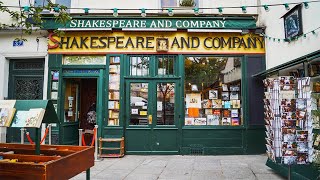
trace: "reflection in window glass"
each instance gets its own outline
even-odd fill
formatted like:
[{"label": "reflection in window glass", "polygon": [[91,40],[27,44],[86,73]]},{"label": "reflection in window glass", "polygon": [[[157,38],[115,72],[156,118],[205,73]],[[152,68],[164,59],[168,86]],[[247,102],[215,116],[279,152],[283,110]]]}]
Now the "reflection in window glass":
[{"label": "reflection in window glass", "polygon": [[130,86],[130,125],[148,125],[148,121],[147,117],[148,113],[148,83],[131,83]]},{"label": "reflection in window glass", "polygon": [[158,64],[158,74],[159,76],[163,76],[174,75],[174,62],[175,56],[157,56]]},{"label": "reflection in window glass", "polygon": [[241,59],[237,57],[186,57],[185,62],[185,125],[240,125],[241,123]]},{"label": "reflection in window glass", "polygon": [[174,88],[175,90],[175,83],[157,83],[157,125],[174,125],[174,117],[175,93]]},{"label": "reflection in window glass", "polygon": [[131,56],[130,59],[130,75],[133,76],[148,76],[149,74],[150,57],[146,56]]}]

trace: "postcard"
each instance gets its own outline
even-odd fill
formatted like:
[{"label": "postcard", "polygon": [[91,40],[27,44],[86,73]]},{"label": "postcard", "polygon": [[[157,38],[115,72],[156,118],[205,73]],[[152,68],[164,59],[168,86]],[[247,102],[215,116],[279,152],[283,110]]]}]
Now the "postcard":
[{"label": "postcard", "polygon": [[230,87],[230,91],[240,91],[240,86],[238,85],[231,85]]},{"label": "postcard", "polygon": [[222,100],[227,101],[230,99],[229,96],[229,92],[222,92]]},{"label": "postcard", "polygon": [[296,161],[297,164],[308,164],[309,163],[308,158],[308,153],[298,153]]},{"label": "postcard", "polygon": [[296,164],[296,162],[297,156],[283,156],[282,158],[283,164],[292,165],[292,164]]},{"label": "postcard", "polygon": [[231,125],[231,118],[229,117],[223,117],[222,120],[222,125]]},{"label": "postcard", "polygon": [[304,130],[297,130],[296,133],[297,138],[296,136],[297,140],[298,141],[307,141],[308,139],[308,131]]},{"label": "postcard", "polygon": [[199,93],[192,93],[190,94],[186,94],[186,99],[185,97],[186,104],[186,108],[201,108],[201,94]]},{"label": "postcard", "polygon": [[209,99],[218,99],[218,90],[209,90]]},{"label": "postcard", "polygon": [[286,142],[295,141],[296,139],[296,128],[286,128],[288,127],[280,129],[282,130],[283,141]]},{"label": "postcard", "polygon": [[207,119],[205,118],[194,118],[194,125],[206,125],[207,123]]},{"label": "postcard", "polygon": [[209,99],[204,99],[202,102],[202,107],[205,108],[212,108],[212,101]]},{"label": "postcard", "polygon": [[185,118],[185,125],[194,125],[194,118]]},{"label": "postcard", "polygon": [[212,108],[222,108],[222,100],[220,99],[213,99],[212,102]]},{"label": "postcard", "polygon": [[207,125],[219,125],[220,123],[220,115],[207,115]]}]

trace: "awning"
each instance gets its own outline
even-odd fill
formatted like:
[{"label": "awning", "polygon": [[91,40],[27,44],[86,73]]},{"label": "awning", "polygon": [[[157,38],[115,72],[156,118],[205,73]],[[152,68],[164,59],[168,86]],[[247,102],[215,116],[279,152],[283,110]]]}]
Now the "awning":
[{"label": "awning", "polygon": [[256,74],[252,75],[252,77],[259,77],[267,75],[278,71],[281,70],[297,65],[302,63],[307,62],[313,61],[317,59],[317,61],[319,60],[320,62],[320,50],[319,50],[312,53],[300,57],[290,61],[274,67],[263,71]]}]

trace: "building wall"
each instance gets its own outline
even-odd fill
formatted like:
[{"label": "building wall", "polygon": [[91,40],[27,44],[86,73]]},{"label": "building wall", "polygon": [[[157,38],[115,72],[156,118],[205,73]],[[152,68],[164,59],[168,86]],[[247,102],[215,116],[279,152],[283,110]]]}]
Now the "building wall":
[{"label": "building wall", "polygon": [[[23,46],[13,47],[13,43],[14,39],[21,37],[21,32],[15,32],[0,32],[0,69],[2,69],[0,73],[0,99],[4,99],[4,98],[8,97],[8,88],[9,66],[9,59],[17,59],[40,58],[45,58],[45,72],[44,76],[45,78],[43,87],[45,88],[43,92],[44,96],[43,98],[46,99],[47,79],[47,38],[42,36],[46,36],[46,32],[36,33],[32,35],[23,35],[22,37],[28,40],[24,42]],[[37,39],[40,39],[38,44]]]},{"label": "building wall", "polygon": [[[296,41],[290,43],[281,41],[279,44],[277,41],[270,40],[266,40],[266,68],[269,69],[276,66],[287,62],[294,59],[305,55],[311,53],[320,49],[320,35],[319,30],[316,35],[311,34],[313,33],[308,34],[306,38],[300,38]],[[269,12],[265,12],[263,8],[260,11],[258,25],[266,27],[265,32],[268,36],[283,39],[285,38],[283,18],[280,18],[288,11],[282,6],[277,6],[271,7]],[[320,14],[320,3],[309,3],[309,9],[302,8],[303,33],[309,32],[320,26],[319,20]],[[261,0],[261,4],[267,4],[274,3],[274,1],[268,0]],[[287,0],[288,3],[293,2],[302,2],[299,0]],[[294,7],[292,4],[290,7]]]}]

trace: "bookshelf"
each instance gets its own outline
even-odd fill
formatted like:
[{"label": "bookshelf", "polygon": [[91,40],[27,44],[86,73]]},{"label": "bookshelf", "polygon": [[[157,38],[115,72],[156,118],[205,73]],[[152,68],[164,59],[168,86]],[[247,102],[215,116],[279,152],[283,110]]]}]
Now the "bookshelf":
[{"label": "bookshelf", "polygon": [[109,82],[108,101],[108,121],[107,125],[110,126],[119,126],[120,102],[120,57],[118,56],[111,56],[109,60]]}]

